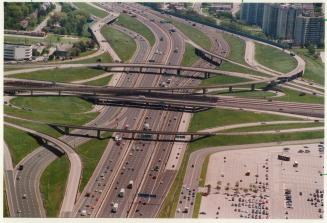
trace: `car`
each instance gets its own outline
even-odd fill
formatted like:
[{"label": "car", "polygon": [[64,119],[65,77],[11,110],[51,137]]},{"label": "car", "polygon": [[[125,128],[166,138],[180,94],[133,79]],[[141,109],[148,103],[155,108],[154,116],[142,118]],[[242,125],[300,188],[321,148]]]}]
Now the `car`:
[{"label": "car", "polygon": [[25,199],[27,198],[27,194],[23,194],[22,198]]},{"label": "car", "polygon": [[21,213],[23,212],[19,209],[18,208],[17,213]]}]

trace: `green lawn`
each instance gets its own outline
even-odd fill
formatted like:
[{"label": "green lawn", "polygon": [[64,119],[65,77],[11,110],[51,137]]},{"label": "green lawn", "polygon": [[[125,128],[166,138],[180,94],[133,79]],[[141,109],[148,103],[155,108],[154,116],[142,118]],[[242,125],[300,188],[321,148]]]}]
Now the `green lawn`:
[{"label": "green lawn", "polygon": [[[262,113],[257,113],[237,110],[219,109],[214,108],[206,111],[196,113],[193,115],[191,123],[189,127],[189,131],[197,131],[208,128],[216,127],[241,123],[254,122],[268,121],[291,120],[293,118],[277,115],[268,114]],[[293,119],[294,121],[298,119]]]},{"label": "green lawn", "polygon": [[76,148],[76,151],[80,157],[83,165],[83,170],[82,175],[81,182],[79,186],[79,190],[81,193],[88,182],[93,173],[93,172],[97,165],[109,141],[108,137],[112,134],[106,134],[104,139],[93,139],[81,145]]},{"label": "green lawn", "polygon": [[6,142],[9,148],[12,158],[13,164],[14,166],[20,162],[23,158],[39,146],[39,144],[35,138],[30,135],[29,134],[10,126],[5,125],[4,128],[4,139]]},{"label": "green lawn", "polygon": [[210,155],[206,156],[206,157],[203,163],[201,170],[199,182],[199,187],[204,187],[205,185],[205,183],[207,171],[209,161]]},{"label": "green lawn", "polygon": [[120,15],[118,18],[117,24],[135,32],[146,38],[149,42],[151,46],[153,46],[155,42],[155,37],[151,30],[146,26],[142,23],[140,22],[136,19],[128,15],[124,14],[120,14]]},{"label": "green lawn", "polygon": [[250,74],[260,76],[267,77],[271,77],[271,76],[260,72],[251,70],[244,67],[239,66],[228,62],[224,62],[217,68],[220,70],[236,72],[241,73]]},{"label": "green lawn", "polygon": [[255,135],[247,136],[222,136],[224,137],[218,136],[209,137],[207,138],[198,140],[189,144],[188,148],[185,153],[183,159],[181,166],[173,183],[164,201],[163,205],[160,210],[159,217],[162,218],[173,218],[175,214],[176,209],[179,197],[183,183],[183,179],[185,175],[186,169],[190,154],[195,151],[199,149],[214,146],[237,145],[255,143],[274,142],[294,140],[315,139],[324,137],[324,131],[319,131],[317,132],[308,132],[280,134]]},{"label": "green lawn", "polygon": [[4,38],[4,42],[20,44],[31,44],[42,43],[46,45],[53,45],[53,46],[58,43],[65,43],[70,44],[81,41],[82,40],[86,41],[90,39],[86,37],[78,37],[74,36],[73,38],[71,37],[65,37],[55,34],[48,34],[47,37],[44,38],[40,37],[31,37],[17,36],[13,36],[5,35]]},{"label": "green lawn", "polygon": [[200,209],[202,194],[200,193],[196,193],[196,195],[194,205],[194,209],[192,214],[192,218],[198,218],[199,213]]},{"label": "green lawn", "polygon": [[315,96],[310,94],[305,94],[304,96],[300,96],[300,92],[295,91],[290,89],[284,88],[282,88],[283,92],[287,95],[285,95],[281,97],[274,98],[273,100],[282,101],[299,102],[304,103],[323,104],[324,104],[324,97]]},{"label": "green lawn", "polygon": [[233,92],[229,92],[228,90],[224,90],[215,92],[216,95],[233,96],[248,98],[252,98],[263,99],[271,97],[275,95],[273,92],[264,91],[260,90],[250,91],[251,90],[247,90],[235,89],[237,90],[233,90]]},{"label": "green lawn", "polygon": [[109,14],[106,11],[98,9],[99,8],[94,7],[87,3],[79,2],[74,2],[74,6],[75,5],[81,10],[89,14],[91,14],[98,17],[103,18]]},{"label": "green lawn", "polygon": [[324,65],[321,60],[319,56],[319,58],[315,58],[311,55],[308,53],[307,49],[294,49],[295,52],[304,59],[306,63],[305,67],[305,71],[303,76],[304,78],[315,82],[319,84],[324,85],[324,73],[325,75],[324,69]]},{"label": "green lawn", "polygon": [[97,63],[98,63],[97,60],[100,59],[101,61],[101,63],[110,63],[112,62],[112,58],[111,57],[108,53],[104,53],[98,56],[82,60],[74,61],[71,62],[67,61],[67,63],[80,64]]},{"label": "green lawn", "polygon": [[77,113],[86,112],[92,109],[93,105],[90,103],[84,100],[77,97],[67,96],[69,97],[62,97],[57,96],[53,97],[18,97],[14,98],[9,102],[15,106],[27,108],[38,111],[40,110],[46,112],[54,112],[73,113]]},{"label": "green lawn", "polygon": [[228,59],[230,59],[234,61],[242,64],[246,64],[245,59],[244,61],[245,49],[245,43],[242,39],[232,36],[233,35],[223,33],[223,38],[227,41],[230,48],[230,53],[229,51]]},{"label": "green lawn", "polygon": [[47,81],[64,82],[69,82],[91,78],[98,75],[103,74],[105,71],[97,69],[87,68],[72,68],[58,69],[54,68],[56,69],[37,71],[29,73],[23,73],[12,75],[9,76],[11,77],[24,79],[41,80]]},{"label": "green lawn", "polygon": [[87,85],[100,86],[104,86],[108,84],[111,79],[113,75],[112,75],[105,77],[101,78],[91,81],[85,83],[83,83]]},{"label": "green lawn", "polygon": [[220,84],[228,84],[232,83],[245,82],[250,80],[244,78],[231,76],[219,75],[212,75],[210,78],[206,79],[204,79],[201,83],[201,85]]},{"label": "green lawn", "polygon": [[125,62],[132,58],[132,57],[136,50],[136,44],[134,40],[129,36],[124,33],[117,30],[109,26],[104,26],[101,30],[101,32],[105,38],[110,44],[114,50],[118,55],[121,59],[121,60]]},{"label": "green lawn", "polygon": [[20,109],[11,107],[7,105],[4,106],[4,113],[10,115],[32,120],[41,121],[51,123],[61,123],[81,125],[84,124],[93,119],[98,115],[98,112],[86,113],[80,113],[85,112],[91,110],[91,104],[81,99],[69,96],[67,97],[51,96],[53,97],[19,97],[12,100],[11,103],[18,106],[24,106],[25,109]]},{"label": "green lawn", "polygon": [[293,57],[286,53],[276,48],[257,43],[255,46],[255,58],[257,62],[271,69],[284,73],[290,72],[291,71],[297,67],[297,62]]},{"label": "green lawn", "polygon": [[43,133],[51,136],[57,138],[61,136],[63,134],[61,134],[56,130],[49,126],[45,124],[34,123],[30,121],[21,120],[13,118],[4,117],[4,120],[11,123],[27,128],[35,130],[35,131]]},{"label": "green lawn", "polygon": [[68,159],[66,155],[64,155],[55,160],[46,168],[41,177],[40,182],[40,190],[42,194],[43,202],[46,211],[47,217],[57,217],[59,213],[60,207],[63,200],[66,187],[66,183],[68,176],[70,168],[70,164]]},{"label": "green lawn", "polygon": [[269,124],[251,127],[246,127],[231,129],[223,131],[224,132],[248,132],[259,131],[278,130],[288,129],[299,128],[317,127],[325,125],[323,124],[325,123],[292,123],[288,124]]},{"label": "green lawn", "polygon": [[187,43],[186,42],[185,49],[185,50],[181,64],[181,66],[192,66],[199,58],[195,53],[195,49],[191,44]]},{"label": "green lawn", "polygon": [[201,31],[187,24],[182,23],[174,20],[171,20],[171,23],[178,29],[191,39],[194,42],[200,46],[208,50],[210,50],[210,49],[212,45],[211,41],[208,36],[207,36]]}]

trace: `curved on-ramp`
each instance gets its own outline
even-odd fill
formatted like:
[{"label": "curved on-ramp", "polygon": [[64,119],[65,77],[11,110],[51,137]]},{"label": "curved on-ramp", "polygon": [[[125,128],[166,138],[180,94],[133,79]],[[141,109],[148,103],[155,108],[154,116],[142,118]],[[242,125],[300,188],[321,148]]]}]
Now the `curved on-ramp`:
[{"label": "curved on-ramp", "polygon": [[41,133],[35,131],[30,129],[13,124],[12,123],[4,122],[5,125],[10,126],[37,136],[43,139],[56,145],[64,151],[67,155],[70,162],[70,169],[68,179],[66,186],[65,194],[64,199],[62,203],[60,212],[59,216],[64,217],[68,216],[72,212],[78,190],[79,182],[81,174],[82,168],[82,164],[80,158],[74,150],[69,145],[58,139],[52,137],[48,135]]}]

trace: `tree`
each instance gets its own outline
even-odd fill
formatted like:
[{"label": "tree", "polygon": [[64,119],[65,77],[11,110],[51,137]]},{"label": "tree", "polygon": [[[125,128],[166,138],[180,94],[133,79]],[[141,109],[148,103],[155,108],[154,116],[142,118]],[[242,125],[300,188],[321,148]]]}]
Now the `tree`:
[{"label": "tree", "polygon": [[309,54],[314,55],[316,54],[316,50],[314,45],[310,43],[307,47]]}]

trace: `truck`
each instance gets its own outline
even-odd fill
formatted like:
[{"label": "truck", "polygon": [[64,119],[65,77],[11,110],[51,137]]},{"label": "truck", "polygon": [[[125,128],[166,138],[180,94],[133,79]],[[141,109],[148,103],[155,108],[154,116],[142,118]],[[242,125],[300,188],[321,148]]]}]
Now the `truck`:
[{"label": "truck", "polygon": [[81,216],[86,216],[87,214],[86,210],[84,209],[82,210],[81,211]]},{"label": "truck", "polygon": [[168,80],[167,78],[167,84],[170,84],[172,80],[170,77]]},{"label": "truck", "polygon": [[111,211],[112,213],[116,213],[118,210],[118,203],[114,203],[112,208]]},{"label": "truck", "polygon": [[122,187],[118,195],[120,197],[124,197],[125,193],[125,189],[123,188]]},{"label": "truck", "polygon": [[118,146],[119,145],[120,145],[122,139],[120,135],[116,135],[114,139],[114,140]]},{"label": "truck", "polygon": [[133,187],[133,180],[130,180],[127,186],[127,188],[132,189]]},{"label": "truck", "polygon": [[175,48],[174,53],[178,53],[178,48]]},{"label": "truck", "polygon": [[147,130],[151,130],[149,123],[145,122],[144,124],[144,128],[142,129]]}]

